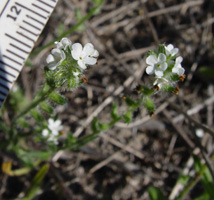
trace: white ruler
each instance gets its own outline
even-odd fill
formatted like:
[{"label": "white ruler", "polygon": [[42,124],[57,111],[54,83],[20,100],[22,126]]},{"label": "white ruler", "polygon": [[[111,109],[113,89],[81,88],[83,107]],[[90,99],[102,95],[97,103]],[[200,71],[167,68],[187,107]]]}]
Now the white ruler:
[{"label": "white ruler", "polygon": [[0,0],[0,108],[21,71],[24,64],[40,34],[49,18],[58,0]]}]

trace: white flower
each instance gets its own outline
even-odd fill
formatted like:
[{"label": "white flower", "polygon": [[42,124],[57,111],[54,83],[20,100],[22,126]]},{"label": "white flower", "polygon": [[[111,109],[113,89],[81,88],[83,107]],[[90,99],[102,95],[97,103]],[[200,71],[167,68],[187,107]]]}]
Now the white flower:
[{"label": "white flower", "polygon": [[46,60],[46,61],[48,65],[51,70],[55,70],[57,66],[59,66],[66,57],[64,52],[61,50],[56,48],[52,50],[50,56],[49,54]]},{"label": "white flower", "polygon": [[53,119],[49,119],[48,122],[48,129],[44,129],[42,132],[42,136],[46,138],[48,142],[49,141],[55,143],[53,144],[58,144],[58,139],[57,139],[59,135],[59,130],[60,132],[63,128],[62,124],[61,126],[61,121],[59,120],[54,121]]},{"label": "white flower", "polygon": [[166,54],[166,55],[170,55],[173,56],[177,54],[179,50],[178,48],[173,48],[175,47],[171,44],[167,45],[169,46],[165,46]]},{"label": "white flower", "polygon": [[72,42],[67,38],[62,38],[60,42],[55,42],[55,44],[56,48],[60,49],[63,50],[61,49],[66,50],[68,46],[71,50],[72,44]]},{"label": "white flower", "polygon": [[58,136],[60,130],[61,131],[63,128],[63,126],[61,125],[61,121],[59,120],[54,121],[53,119],[49,119],[48,122],[48,127],[51,132],[52,135],[54,136]]},{"label": "white flower", "polygon": [[163,72],[167,69],[168,65],[166,62],[166,56],[162,53],[161,52],[158,56],[158,59],[155,55],[151,55],[147,57],[146,61],[147,65],[148,65],[146,69],[146,73],[150,75],[154,73],[155,73],[155,75],[159,78],[161,78],[163,76]]},{"label": "white flower", "polygon": [[154,81],[153,85],[155,86],[159,86],[158,87],[160,90],[164,85],[168,84],[169,81],[167,79],[163,78],[158,78]]},{"label": "white flower", "polygon": [[97,58],[99,55],[98,51],[94,49],[94,47],[91,43],[87,43],[84,47],[84,49],[80,43],[76,43],[72,45],[72,50],[71,52],[72,56],[77,62],[80,68],[84,69],[82,70],[86,69],[86,65],[93,65],[97,62]]},{"label": "white flower", "polygon": [[49,133],[48,129],[44,129],[42,132],[42,136],[45,137],[46,137],[50,134]]},{"label": "white flower", "polygon": [[58,140],[55,136],[51,135],[50,134],[47,140],[47,141],[52,142],[57,145],[58,144]]},{"label": "white flower", "polygon": [[185,70],[181,65],[181,63],[183,60],[184,59],[180,56],[176,58],[174,68],[173,66],[172,72],[180,76],[182,76],[184,74]]},{"label": "white flower", "polygon": [[73,72],[73,74],[76,78],[80,73],[78,72]]}]

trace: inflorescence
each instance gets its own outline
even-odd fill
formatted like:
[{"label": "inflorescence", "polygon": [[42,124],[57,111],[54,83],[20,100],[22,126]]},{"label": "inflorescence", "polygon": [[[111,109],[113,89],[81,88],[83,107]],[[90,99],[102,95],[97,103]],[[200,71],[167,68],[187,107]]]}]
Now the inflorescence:
[{"label": "inflorescence", "polygon": [[154,74],[155,76],[153,84],[154,87],[157,91],[170,92],[177,94],[179,90],[177,83],[179,81],[183,81],[185,77],[185,73],[184,75],[185,70],[182,66],[181,63],[184,59],[182,57],[177,55],[179,50],[178,48],[173,48],[175,47],[171,44],[167,45],[167,46],[164,44],[160,45],[157,52],[151,51],[148,54],[146,61],[147,66],[146,71],[147,74],[150,75]]},{"label": "inflorescence", "polygon": [[99,55],[98,51],[94,49],[94,48],[93,44],[89,43],[87,43],[83,48],[80,43],[76,43],[72,44],[72,42],[67,38],[61,38],[63,39],[59,42],[55,42],[55,44],[56,48],[52,49],[51,54],[47,57],[46,61],[48,65],[48,68],[46,68],[46,75],[47,81],[50,77],[52,83],[49,84],[55,84],[56,87],[62,87],[70,89],[75,88],[83,82],[81,78],[84,71],[87,67],[89,65],[93,65],[97,63],[97,59]]}]

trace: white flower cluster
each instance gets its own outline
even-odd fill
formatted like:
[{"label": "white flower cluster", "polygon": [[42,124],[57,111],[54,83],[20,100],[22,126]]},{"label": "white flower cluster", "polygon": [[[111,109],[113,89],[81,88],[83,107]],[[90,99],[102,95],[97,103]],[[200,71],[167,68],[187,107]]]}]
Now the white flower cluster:
[{"label": "white flower cluster", "polygon": [[[175,47],[171,44],[170,44],[167,46],[164,45],[165,49],[165,55],[164,53],[160,53],[156,56],[157,55],[151,55],[147,57],[146,62],[148,66],[147,65],[146,72],[147,74],[152,75],[150,74],[155,74],[157,78],[160,78],[164,76],[164,72],[167,70],[168,66],[173,60],[173,59],[177,54],[179,50],[178,48],[173,48]],[[172,73],[182,76],[183,75],[185,71],[183,67],[182,68],[181,63],[183,60],[184,59],[180,56],[175,59],[174,67],[172,69]]]},{"label": "white flower cluster", "polygon": [[176,57],[179,50],[178,48],[173,48],[175,47],[171,44],[167,45],[160,45],[164,48],[160,52],[156,53],[154,52],[148,56],[146,60],[146,64],[148,65],[146,69],[146,73],[150,75],[155,74],[155,80],[153,84],[158,86],[160,90],[160,88],[165,85],[173,85],[174,81],[171,80],[172,75],[183,76],[185,71],[186,70],[182,67],[181,63],[184,59],[180,56]]},{"label": "white flower cluster", "polygon": [[63,130],[63,126],[61,125],[61,121],[59,120],[54,121],[54,120],[50,118],[48,121],[48,128],[43,130],[42,132],[42,136],[48,139],[47,140],[47,141],[52,142],[55,144],[58,144],[58,140],[57,139],[59,135],[59,132]]},{"label": "white flower cluster", "polygon": [[[68,56],[73,58],[77,62],[79,67],[81,70],[81,71],[86,69],[87,65],[93,65],[97,63],[97,59],[99,55],[98,51],[94,49],[94,47],[91,43],[87,43],[84,47],[79,43],[74,43],[72,46],[72,42],[67,38],[63,38],[60,42],[55,42],[56,49],[55,47],[51,52],[51,54],[47,57],[46,61],[48,65],[51,70],[55,70],[58,66],[62,64],[62,63],[66,58]],[[77,76],[78,75],[77,71],[76,74],[73,75]]]}]

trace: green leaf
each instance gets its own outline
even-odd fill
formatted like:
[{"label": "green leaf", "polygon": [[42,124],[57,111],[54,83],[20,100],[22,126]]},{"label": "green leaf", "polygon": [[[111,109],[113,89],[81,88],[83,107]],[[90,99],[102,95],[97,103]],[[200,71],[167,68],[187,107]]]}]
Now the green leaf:
[{"label": "green leaf", "polygon": [[132,108],[138,108],[140,104],[138,103],[140,102],[135,102],[132,98],[128,97],[127,96],[125,100],[127,104],[127,105]]},{"label": "green leaf", "polygon": [[[204,188],[206,192],[207,193],[208,193],[211,199],[214,199],[214,184],[211,173],[210,172],[208,167],[206,167],[202,176],[202,183]],[[202,165],[201,160],[195,155],[193,157],[194,159],[194,163],[196,172],[198,172],[199,173],[201,169],[205,167],[205,165]]]},{"label": "green leaf", "polygon": [[166,54],[165,46],[162,44],[160,44],[158,48],[158,54],[161,53]]},{"label": "green leaf", "polygon": [[16,153],[19,158],[25,166],[30,167],[34,167],[35,165],[35,161],[38,160],[45,160],[49,159],[50,155],[50,153],[45,151],[28,151],[21,148],[16,148]]},{"label": "green leaf", "polygon": [[184,174],[180,175],[177,181],[177,182],[182,184],[185,185],[187,184],[190,178],[190,176],[188,175],[182,175]]},{"label": "green leaf", "polygon": [[53,114],[54,111],[52,107],[46,102],[43,102],[39,104],[39,108],[45,112],[49,114]]},{"label": "green leaf", "polygon": [[147,191],[148,191],[150,198],[150,200],[167,200],[167,198],[165,198],[162,192],[159,188],[152,186],[150,186]]},{"label": "green leaf", "polygon": [[26,119],[22,118],[17,121],[18,126],[22,127],[27,128],[30,126],[28,122],[27,123]]},{"label": "green leaf", "polygon": [[49,96],[49,97],[51,101],[60,105],[64,105],[66,102],[67,101],[63,96],[56,92],[52,92]]},{"label": "green leaf", "polygon": [[44,120],[44,118],[37,109],[32,109],[30,112],[32,117],[37,121],[39,122]]},{"label": "green leaf", "polygon": [[108,130],[109,129],[109,125],[105,123],[99,123],[99,130],[104,131]]},{"label": "green leaf", "polygon": [[0,131],[1,130],[5,132],[8,132],[9,130],[8,126],[3,122],[5,121],[1,121],[3,119],[0,119]]},{"label": "green leaf", "polygon": [[73,138],[73,134],[71,132],[67,134],[67,137],[65,143],[65,148],[70,148],[70,146],[76,143],[77,143],[78,139],[74,137]]},{"label": "green leaf", "polygon": [[170,85],[166,85],[165,83],[164,87],[161,88],[162,91],[170,93],[176,93],[177,90],[176,87]]},{"label": "green leaf", "polygon": [[98,118],[96,117],[95,116],[92,122],[91,127],[91,128],[94,133],[99,132],[99,127]]},{"label": "green leaf", "polygon": [[97,138],[97,134],[100,132],[98,131],[96,132],[95,132],[89,135],[87,135],[77,140],[75,144],[73,144],[70,146],[70,150],[74,150],[78,149],[88,143],[96,139]]},{"label": "green leaf", "polygon": [[175,74],[171,74],[170,79],[173,81],[180,81],[180,79],[179,75]]},{"label": "green leaf", "polygon": [[49,86],[54,87],[55,87],[55,82],[53,77],[53,73],[52,70],[49,69],[49,67],[45,66],[44,70],[45,74],[46,80]]},{"label": "green leaf", "polygon": [[194,199],[195,200],[210,200],[210,195],[206,193],[203,193],[202,195]]},{"label": "green leaf", "polygon": [[114,105],[113,103],[111,111],[111,116],[113,120],[117,120],[119,118],[118,113],[118,109],[115,103]]},{"label": "green leaf", "polygon": [[140,85],[138,88],[138,89],[143,95],[147,96],[151,96],[154,92],[154,90],[149,88],[145,86]]},{"label": "green leaf", "polygon": [[123,116],[124,122],[128,124],[131,122],[133,113],[132,111],[130,111],[126,112]]},{"label": "green leaf", "polygon": [[153,55],[157,57],[157,53],[151,50],[150,49],[147,53],[147,57],[151,55]]},{"label": "green leaf", "polygon": [[147,110],[149,114],[154,112],[155,108],[155,106],[152,100],[150,99],[152,98],[146,97],[143,99],[143,104],[144,106]]},{"label": "green leaf", "polygon": [[32,181],[31,184],[30,188],[26,195],[27,196],[21,199],[22,200],[30,200],[34,198],[38,193],[39,189],[40,191],[41,184],[45,176],[48,172],[50,166],[48,165],[50,164],[44,164],[39,171],[35,176]]}]

